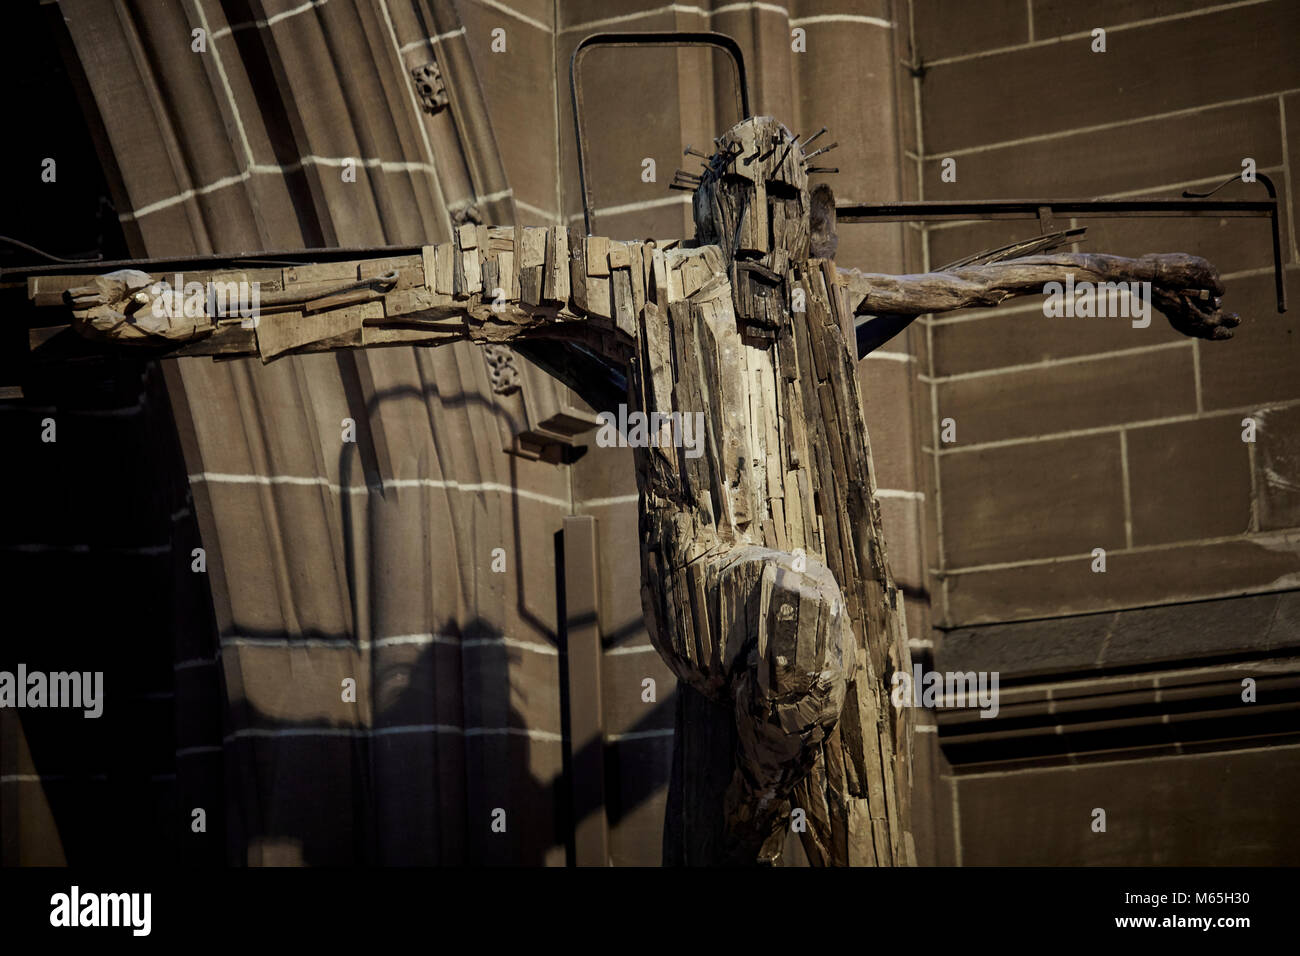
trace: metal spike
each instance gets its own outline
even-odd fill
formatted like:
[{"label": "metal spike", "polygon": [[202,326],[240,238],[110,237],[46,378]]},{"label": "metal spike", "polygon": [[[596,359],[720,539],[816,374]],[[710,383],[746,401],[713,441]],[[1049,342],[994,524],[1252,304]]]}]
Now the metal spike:
[{"label": "metal spike", "polygon": [[777,169],[782,166],[791,150],[797,142],[797,135],[795,138],[791,139],[785,151],[775,165]]},{"label": "metal spike", "polygon": [[[771,155],[786,141],[777,136],[772,142],[772,148],[758,157],[759,163],[767,159],[767,157]],[[793,142],[797,142],[798,137],[794,137]],[[775,165],[781,165],[779,162]]]},{"label": "metal spike", "polygon": [[694,192],[698,186],[694,186],[679,182],[673,182],[669,184],[669,188],[685,191]]},{"label": "metal spike", "polygon": [[807,168],[806,172],[810,174],[821,173],[839,173],[839,167],[832,167],[812,166]]},{"label": "metal spike", "polygon": [[684,151],[684,155],[694,155],[706,159],[710,159],[709,155],[695,149],[690,145],[688,144]]},{"label": "metal spike", "polygon": [[800,148],[806,150],[806,148],[809,144],[827,131],[827,127],[824,126],[811,136],[807,140],[800,144]]},{"label": "metal spike", "polygon": [[816,156],[834,149],[838,147],[838,142],[833,142],[833,143],[805,156],[805,163]]}]

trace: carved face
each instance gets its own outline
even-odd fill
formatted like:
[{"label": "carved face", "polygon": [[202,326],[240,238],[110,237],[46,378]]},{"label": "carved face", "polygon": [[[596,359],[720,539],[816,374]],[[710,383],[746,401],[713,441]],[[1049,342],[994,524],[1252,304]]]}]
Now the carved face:
[{"label": "carved face", "polygon": [[771,328],[781,322],[773,310],[783,312],[784,286],[789,264],[808,259],[811,203],[803,153],[795,137],[772,117],[752,117],[734,126],[716,141],[719,148],[711,157],[694,194],[694,216],[698,241],[720,246],[733,271],[733,291],[738,318],[748,324]]},{"label": "carved face", "polygon": [[775,272],[783,272],[786,261],[802,261],[808,254],[810,200],[803,153],[793,135],[772,117],[753,117],[734,126],[717,140],[719,149],[710,159],[694,198],[694,214],[699,241],[719,244],[725,253],[741,261],[759,261]]}]

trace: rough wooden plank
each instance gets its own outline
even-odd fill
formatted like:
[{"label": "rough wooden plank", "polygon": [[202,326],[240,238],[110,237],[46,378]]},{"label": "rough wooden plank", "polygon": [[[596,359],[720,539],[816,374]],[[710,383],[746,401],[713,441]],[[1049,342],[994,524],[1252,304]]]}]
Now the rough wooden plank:
[{"label": "rough wooden plank", "polygon": [[571,233],[569,245],[570,257],[571,297],[576,307],[583,312],[589,311],[588,294],[587,246],[585,238]]},{"label": "rough wooden plank", "polygon": [[627,268],[620,268],[611,273],[613,308],[614,316],[617,327],[629,336],[636,336],[636,311],[633,295],[631,274]]},{"label": "rough wooden plank", "polygon": [[354,260],[316,264],[305,264],[283,267],[283,282],[286,287],[293,284],[302,283],[347,280],[354,280],[358,278],[358,263]]},{"label": "rough wooden plank", "polygon": [[258,349],[265,362],[283,353],[316,341],[335,339],[348,334],[356,334],[357,344],[361,344],[360,329],[365,320],[383,318],[384,312],[382,302],[373,302],[309,315],[298,312],[286,312],[263,316],[256,329]]},{"label": "rough wooden plank", "polygon": [[478,229],[474,224],[466,223],[457,228],[457,233],[461,282],[457,290],[458,295],[472,295],[483,291]]},{"label": "rough wooden plank", "polygon": [[548,230],[543,227],[525,227],[521,233],[517,258],[518,270],[519,298],[524,302],[531,305],[540,304],[543,296],[543,273],[545,269]]},{"label": "rough wooden plank", "polygon": [[613,306],[610,276],[594,276],[588,275],[586,282],[586,310],[594,319],[613,319]]},{"label": "rough wooden plank", "polygon": [[450,243],[439,243],[435,248],[435,280],[434,285],[435,291],[441,294],[452,295],[455,290],[454,277],[456,272],[454,262],[456,254],[454,246]]},{"label": "rough wooden plank", "polygon": [[422,255],[411,255],[385,258],[374,260],[363,260],[358,263],[358,278],[364,280],[378,277],[396,271],[398,278],[391,291],[400,291],[424,284],[424,259]]},{"label": "rough wooden plank", "polygon": [[609,240],[602,237],[586,237],[585,242],[586,252],[587,274],[594,277],[604,277],[609,275]]},{"label": "rough wooden plank", "polygon": [[610,270],[630,268],[631,263],[629,249],[627,243],[607,239],[608,259],[608,265]]},{"label": "rough wooden plank", "polygon": [[645,246],[641,243],[629,243],[630,273],[633,300],[632,309],[634,317],[640,315],[646,303],[646,273],[644,263]]},{"label": "rough wooden plank", "polygon": [[436,274],[437,270],[436,257],[436,245],[426,245],[422,247],[421,254],[425,287],[432,291],[436,289]]},{"label": "rough wooden plank", "polygon": [[569,232],[561,226],[548,228],[546,252],[547,259],[543,287],[543,295],[546,301],[555,302],[566,302],[570,299],[571,281],[571,272]]},{"label": "rough wooden plank", "polygon": [[544,265],[546,260],[546,246],[548,229],[544,227],[525,227],[522,231],[519,247],[519,264],[521,269],[535,267]]},{"label": "rough wooden plank", "polygon": [[515,299],[519,297],[514,253],[510,251],[500,251],[498,255],[498,274],[497,281],[506,299]]}]

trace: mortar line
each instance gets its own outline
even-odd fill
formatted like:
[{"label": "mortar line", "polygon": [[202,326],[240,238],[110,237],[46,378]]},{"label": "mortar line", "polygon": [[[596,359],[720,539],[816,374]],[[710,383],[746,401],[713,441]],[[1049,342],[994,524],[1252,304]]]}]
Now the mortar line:
[{"label": "mortar line", "polygon": [[283,20],[296,16],[309,10],[324,5],[329,0],[309,0],[299,6],[273,15],[264,19],[260,18],[235,24],[230,24],[214,32],[209,33],[210,39],[215,40],[229,35],[237,31],[253,28],[260,29],[265,29]]},{"label": "mortar line", "polygon": [[1292,189],[1292,184],[1285,104],[1285,94],[1278,93],[1280,119],[1284,188],[1287,200],[1287,212],[1288,236],[1292,262],[1300,262],[1300,254],[1297,243],[1294,216],[1295,198]]},{"label": "mortar line", "polygon": [[1131,495],[1130,486],[1130,475],[1127,445],[1127,429],[1121,428],[1119,432],[1121,459],[1121,472],[1126,548],[1133,548]]},{"label": "mortar line", "polygon": [[[1294,544],[1300,541],[1300,529],[1283,529],[1264,533],[1253,534],[1245,532],[1234,535],[1212,537],[1129,547],[1111,550],[1110,555],[1135,555],[1174,549],[1241,542],[1257,543],[1264,541]],[[932,573],[941,574],[947,577],[1003,570],[1009,570],[1062,563],[1089,562],[1094,558],[1090,551],[1069,554],[967,566],[944,570],[930,569]]]},{"label": "mortar line", "polygon": [[1193,371],[1194,385],[1196,405],[1196,412],[1198,415],[1203,414],[1204,410],[1202,389],[1199,339],[1192,339],[1192,341]]},{"label": "mortar line", "polygon": [[[1255,442],[1246,442],[1247,447],[1248,465],[1251,483],[1249,528],[1250,532],[1258,533],[1260,529],[1259,488],[1259,481],[1257,473],[1257,463],[1255,447]],[[1256,421],[1256,431],[1258,431],[1258,425]]]},{"label": "mortar line", "polygon": [[824,14],[801,17],[791,17],[788,8],[758,0],[744,0],[723,5],[714,9],[707,9],[691,5],[674,3],[651,9],[601,18],[567,26],[560,29],[557,21],[557,32],[567,32],[611,25],[646,18],[664,13],[693,14],[707,19],[717,15],[745,10],[778,14],[784,16],[792,27],[807,23],[845,22],[866,24],[892,30],[894,24],[882,18],[858,14]]},{"label": "mortar line", "polygon": [[513,17],[526,24],[542,31],[554,37],[554,31],[544,23],[522,13],[497,0],[470,0],[484,7],[490,8],[507,15]]},{"label": "mortar line", "polygon": [[[1235,415],[1250,414],[1256,411],[1281,410],[1300,405],[1300,398],[1261,405],[1240,406],[1232,408],[1211,410],[1200,414],[1190,413],[1162,418],[1141,420],[1051,433],[990,441],[939,451],[939,455],[956,454],[1047,441],[1054,441],[1105,434],[1121,428],[1134,429],[1189,422],[1204,418],[1225,417]],[[924,451],[933,453],[932,447]]]},{"label": "mortar line", "polygon": [[[1074,40],[1092,38],[1092,32],[1088,31],[1057,35],[1026,43],[1017,44],[966,54],[960,54],[932,61],[931,65],[936,66],[990,57],[1008,53],[1055,45]],[[1104,28],[1109,33],[1149,26],[1270,2],[1272,0],[1241,0],[1241,2],[1225,3],[1186,12],[1131,21]]]},{"label": "mortar line", "polygon": [[[418,130],[424,153],[431,171],[430,176],[435,194],[443,212],[444,223],[449,231],[448,235],[453,235],[450,210],[441,181],[441,177],[437,175],[435,158],[428,132],[425,125],[424,116],[412,83],[403,83],[407,93],[407,101],[413,112],[413,121]],[[388,0],[380,0],[379,4],[394,53],[396,56],[398,71],[405,72],[401,48],[388,6]]]},{"label": "mortar line", "polygon": [[[1052,368],[1067,365],[1125,357],[1152,352],[1187,348],[1189,343],[1185,341],[1174,341],[1149,345],[1139,346],[1102,353],[1089,353],[1084,355],[1042,360],[1038,362],[971,371],[936,377],[926,377],[922,380],[927,380],[937,385],[952,382]],[[1196,340],[1192,340],[1193,349]]]},{"label": "mortar line", "polygon": [[[254,159],[234,94],[220,54],[215,42],[211,48],[213,56],[213,63],[217,71],[225,94],[230,105],[232,119],[238,131],[247,163],[246,169],[251,169],[255,164]],[[203,0],[194,0],[193,6],[201,26],[208,35],[212,35],[203,7]]]},{"label": "mortar line", "polygon": [[1245,105],[1269,100],[1276,96],[1300,92],[1300,88],[1291,88],[1282,91],[1256,95],[1229,100],[1216,101],[1195,106],[1108,122],[1037,134],[1010,140],[999,141],[956,149],[946,149],[942,151],[942,157],[956,157],[998,150],[1071,136],[1099,132],[1161,120],[1201,114],[1211,110]]}]

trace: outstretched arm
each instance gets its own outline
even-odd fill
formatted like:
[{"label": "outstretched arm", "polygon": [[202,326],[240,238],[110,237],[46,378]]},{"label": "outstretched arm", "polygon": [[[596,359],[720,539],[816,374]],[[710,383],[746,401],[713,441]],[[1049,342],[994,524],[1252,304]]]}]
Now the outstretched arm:
[{"label": "outstretched arm", "polygon": [[469,224],[457,228],[455,242],[426,246],[412,254],[267,268],[248,262],[251,268],[174,272],[159,262],[152,274],[132,268],[94,276],[52,276],[41,279],[36,304],[48,304],[55,284],[61,283],[61,302],[71,307],[73,328],[85,338],[109,344],[141,346],[166,354],[259,355],[266,363],[287,353],[406,344],[433,345],[462,340],[516,344],[535,339],[573,341],[619,367],[629,351],[653,253],[649,245],[580,237],[559,228],[486,227]]},{"label": "outstretched arm", "polygon": [[287,354],[406,345],[437,345],[466,340],[484,344],[507,344],[544,367],[588,401],[605,404],[622,400],[638,314],[645,302],[656,251],[653,243],[626,243],[572,234],[561,228],[486,227],[468,223],[457,228],[453,242],[422,247],[407,254],[266,268],[255,260],[233,262],[233,269],[176,272],[161,262],[150,265],[153,274],[130,268],[102,275],[44,276],[30,289],[37,305],[71,306],[74,329],[85,338],[109,345],[139,346],[156,355],[258,356],[266,363]]},{"label": "outstretched arm", "polygon": [[994,306],[1012,297],[1046,293],[1047,283],[1065,283],[1068,276],[1076,283],[1150,282],[1152,302],[1182,334],[1209,339],[1228,339],[1239,322],[1237,314],[1220,312],[1220,299],[1225,290],[1215,267],[1202,258],[1181,253],[1148,255],[1135,259],[1102,254],[1054,253],[983,263],[959,265],[932,273],[900,276],[840,270],[841,281],[850,294],[850,304],[856,314],[883,316],[889,335],[867,337],[882,342],[919,315],[976,306]]}]

